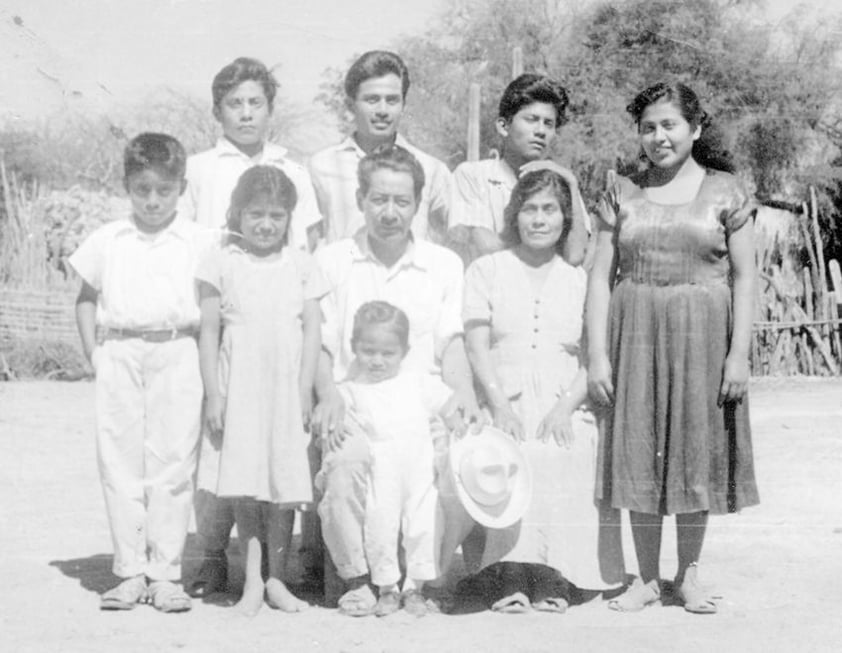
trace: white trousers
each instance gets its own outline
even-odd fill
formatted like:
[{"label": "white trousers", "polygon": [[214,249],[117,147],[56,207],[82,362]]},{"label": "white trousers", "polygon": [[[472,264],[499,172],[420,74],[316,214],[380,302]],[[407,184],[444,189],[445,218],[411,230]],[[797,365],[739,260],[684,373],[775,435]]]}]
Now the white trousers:
[{"label": "white trousers", "polygon": [[96,372],[96,407],[98,464],[114,548],[113,573],[123,578],[144,574],[153,580],[177,580],[181,578],[182,555],[191,514],[194,477],[197,459],[203,390],[199,367],[196,341],[191,338],[181,338],[162,343],[151,343],[138,339],[108,340],[95,350],[93,361]]},{"label": "white trousers", "polygon": [[432,580],[438,577],[438,554],[441,543],[443,519],[438,502],[438,495],[434,482],[434,463],[432,442],[426,438],[414,438],[370,442],[372,462],[366,497],[364,531],[365,550],[373,584],[380,586],[395,584],[400,578],[398,551],[398,539],[400,533],[405,556],[407,578],[415,580]]}]

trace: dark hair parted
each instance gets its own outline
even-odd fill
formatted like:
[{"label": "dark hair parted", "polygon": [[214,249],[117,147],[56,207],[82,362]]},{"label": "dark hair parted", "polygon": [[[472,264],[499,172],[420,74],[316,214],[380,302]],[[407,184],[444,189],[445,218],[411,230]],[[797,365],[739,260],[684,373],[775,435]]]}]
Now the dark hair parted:
[{"label": "dark hair parted", "polygon": [[543,103],[551,105],[556,109],[557,116],[556,127],[560,127],[566,120],[565,111],[569,103],[566,89],[559,83],[546,76],[530,73],[524,73],[511,82],[504,91],[499,104],[498,117],[508,121],[524,107],[534,103]]},{"label": "dark hair parted", "polygon": [[[273,166],[265,165],[258,165],[250,168],[241,175],[231,195],[231,200],[227,216],[227,227],[230,232],[241,234],[241,216],[246,207],[255,200],[264,199],[281,206],[291,215],[297,203],[297,192],[294,184],[282,170]],[[283,242],[287,242],[289,226]]]},{"label": "dark hair parted", "polygon": [[217,73],[212,82],[212,97],[214,109],[219,107],[225,95],[245,81],[255,81],[262,87],[270,109],[272,108],[277,89],[279,85],[271,71],[259,60],[247,57],[240,57],[224,67]]},{"label": "dark hair parted", "polygon": [[514,247],[522,242],[518,226],[518,215],[526,201],[543,190],[550,190],[558,202],[563,215],[563,227],[561,236],[555,245],[556,252],[561,256],[564,243],[572,225],[572,195],[568,182],[557,173],[547,169],[541,169],[527,173],[520,177],[513,190],[508,204],[504,212],[505,224],[501,237],[506,247]]},{"label": "dark hair parted", "polygon": [[713,125],[709,115],[705,112],[697,95],[692,89],[680,82],[666,82],[662,81],[647,88],[637,95],[626,108],[639,128],[644,111],[651,105],[661,101],[672,103],[680,112],[684,118],[693,128],[701,127],[700,137],[695,141],[692,150],[693,159],[701,166],[727,172],[734,172],[735,168],[732,155],[725,146],[722,132]]},{"label": "dark hair parted", "polygon": [[402,97],[405,100],[410,85],[410,81],[408,69],[403,61],[397,54],[387,51],[375,50],[364,53],[352,64],[346,74],[344,82],[344,88],[347,98],[355,100],[360,85],[368,79],[382,77],[393,73],[401,79]]},{"label": "dark hair parted", "polygon": [[360,192],[363,196],[367,194],[371,184],[372,175],[378,170],[387,169],[396,172],[404,172],[410,174],[413,180],[414,192],[416,200],[420,199],[425,182],[425,176],[423,168],[415,156],[403,147],[393,144],[379,146],[360,160],[358,167],[358,183]]},{"label": "dark hair parted", "polygon": [[187,155],[185,149],[177,139],[167,134],[146,132],[137,136],[128,143],[124,151],[124,176],[126,180],[133,175],[151,168],[172,179],[181,180],[185,177]]},{"label": "dark hair parted", "polygon": [[409,321],[405,311],[387,302],[378,300],[365,303],[355,312],[351,342],[352,350],[354,350],[365,329],[372,326],[383,325],[389,327],[398,337],[401,344],[406,351],[409,347]]}]

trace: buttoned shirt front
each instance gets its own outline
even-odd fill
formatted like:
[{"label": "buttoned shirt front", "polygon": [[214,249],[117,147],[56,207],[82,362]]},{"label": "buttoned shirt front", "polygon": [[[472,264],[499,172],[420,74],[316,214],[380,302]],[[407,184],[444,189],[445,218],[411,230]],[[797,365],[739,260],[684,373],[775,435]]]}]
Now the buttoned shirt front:
[{"label": "buttoned shirt front", "polygon": [[196,326],[199,321],[199,311],[194,282],[195,271],[199,258],[208,246],[208,232],[192,222],[178,216],[165,230],[150,235],[138,229],[133,218],[129,217],[105,224],[90,235],[69,258],[69,263],[83,279],[98,292],[97,323],[107,328],[148,329],[169,329]]},{"label": "buttoned shirt front", "polygon": [[362,229],[353,237],[317,249],[316,257],[327,279],[330,290],[321,303],[324,316],[322,343],[333,357],[335,379],[341,382],[347,375],[352,359],[351,340],[355,313],[363,303],[375,300],[386,301],[402,309],[408,316],[410,325],[409,351],[402,364],[403,369],[420,373],[440,373],[440,357],[452,338],[462,333],[461,311],[463,284],[462,261],[449,249],[424,241],[411,241],[403,256],[391,267],[384,265],[369,249],[366,229]]},{"label": "buttoned shirt front", "polygon": [[[313,155],[309,163],[309,170],[315,189],[318,204],[325,222],[325,240],[330,243],[351,237],[366,223],[357,203],[356,194],[358,187],[357,167],[365,153],[351,136],[339,144],[325,149]],[[413,220],[412,231],[417,240],[440,241],[447,229],[451,191],[451,173],[444,163],[413,146],[398,133],[395,143],[406,149],[417,158],[425,173],[425,183],[418,211]]]},{"label": "buttoned shirt front", "polygon": [[211,229],[225,229],[232,193],[241,175],[253,165],[270,165],[281,169],[295,185],[297,200],[289,229],[289,242],[298,249],[307,249],[307,229],[321,220],[311,180],[304,166],[294,162],[286,156],[286,149],[274,143],[265,143],[262,152],[256,160],[247,156],[226,138],[220,138],[214,148],[191,156],[187,160],[187,188],[181,199],[179,206],[180,215]]}]

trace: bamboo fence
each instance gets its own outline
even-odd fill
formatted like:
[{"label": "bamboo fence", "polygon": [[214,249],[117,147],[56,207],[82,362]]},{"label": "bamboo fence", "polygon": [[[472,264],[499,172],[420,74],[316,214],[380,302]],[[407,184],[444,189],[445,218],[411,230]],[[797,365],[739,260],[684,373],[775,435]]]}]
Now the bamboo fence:
[{"label": "bamboo fence", "polygon": [[[760,283],[753,327],[751,353],[752,373],[756,375],[839,375],[842,371],[842,347],[840,343],[840,315],[842,311],[842,277],[838,261],[825,262],[818,220],[818,206],[815,189],[810,187],[808,201],[802,204],[800,213],[789,213],[781,229],[765,230],[763,210],[758,217],[759,233],[755,244]],[[469,89],[467,137],[468,160],[478,160],[479,154],[481,87],[473,82]],[[522,50],[515,47],[512,54],[512,78],[523,73]],[[809,265],[800,265],[801,255],[805,250]]]},{"label": "bamboo fence", "polygon": [[[825,262],[821,245],[815,192],[812,188],[799,214],[786,214],[785,219],[770,219],[763,210],[758,214],[756,247],[760,281],[758,291],[751,351],[752,372],[756,375],[842,375],[842,348],[840,327],[842,308],[842,277],[838,261]],[[2,185],[4,213],[0,217],[0,377],[3,369],[2,349],[23,342],[59,342],[76,348],[78,341],[75,327],[74,302],[78,281],[67,277],[62,268],[67,239],[74,246],[85,233],[76,233],[66,239],[73,225],[79,226],[78,213],[105,211],[101,202],[75,208],[73,215],[57,225],[46,224],[53,218],[43,207],[43,190],[36,184],[23,184],[6,168],[0,151],[0,181]],[[60,235],[59,245],[51,241],[57,230]],[[93,229],[95,220],[82,231]]]},{"label": "bamboo fence", "polygon": [[[809,199],[803,205],[800,213],[794,214],[787,229],[765,237],[759,228],[756,246],[760,282],[752,342],[752,370],[757,375],[839,375],[842,368],[842,345],[840,341],[840,310],[842,306],[842,282],[837,261],[825,262],[818,220],[818,206],[815,189],[810,188]],[[801,264],[802,253],[806,254],[807,264]]]}]

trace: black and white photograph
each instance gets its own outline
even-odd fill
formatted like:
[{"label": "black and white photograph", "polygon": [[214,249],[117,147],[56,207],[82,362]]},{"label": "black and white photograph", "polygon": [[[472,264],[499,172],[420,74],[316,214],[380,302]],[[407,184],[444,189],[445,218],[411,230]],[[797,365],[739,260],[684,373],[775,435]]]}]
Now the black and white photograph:
[{"label": "black and white photograph", "polygon": [[842,649],[842,172],[842,7],[825,0],[0,0],[0,547],[0,650],[19,652],[549,653],[558,651],[829,652]]}]

